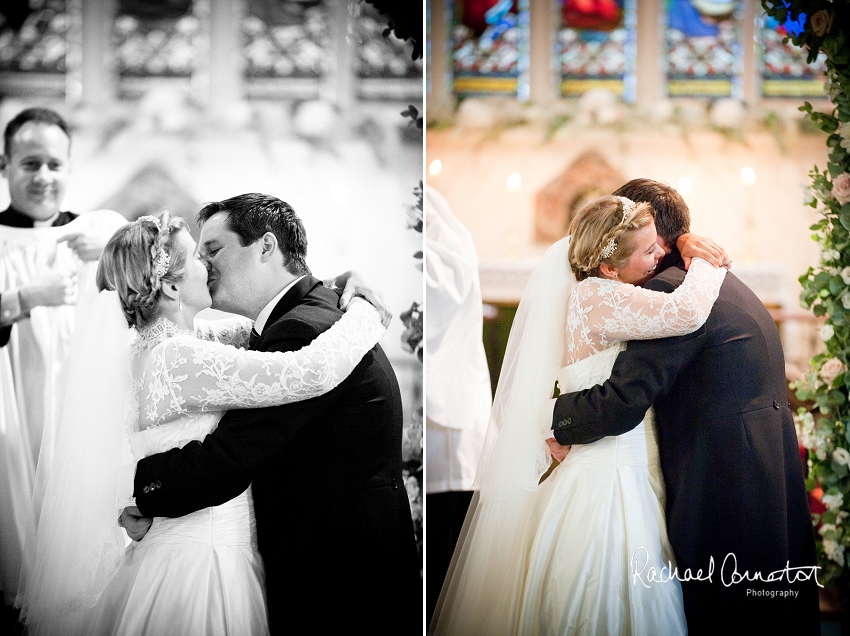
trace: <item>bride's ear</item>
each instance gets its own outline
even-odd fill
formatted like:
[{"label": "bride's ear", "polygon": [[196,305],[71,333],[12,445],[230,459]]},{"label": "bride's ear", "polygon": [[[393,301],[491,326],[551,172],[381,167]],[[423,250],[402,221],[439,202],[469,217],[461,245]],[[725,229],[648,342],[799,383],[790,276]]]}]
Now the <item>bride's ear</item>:
[{"label": "bride's ear", "polygon": [[618,270],[605,263],[600,263],[599,268],[600,273],[604,278],[611,279],[618,279]]},{"label": "bride's ear", "polygon": [[161,293],[167,297],[172,300],[176,300],[179,296],[179,291],[174,283],[166,281],[162,281],[161,289]]}]

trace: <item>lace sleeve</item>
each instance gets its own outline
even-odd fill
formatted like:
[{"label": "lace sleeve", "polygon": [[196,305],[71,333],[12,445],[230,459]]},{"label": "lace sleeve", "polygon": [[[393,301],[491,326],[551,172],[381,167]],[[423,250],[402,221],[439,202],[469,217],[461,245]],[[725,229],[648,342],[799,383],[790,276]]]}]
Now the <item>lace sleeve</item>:
[{"label": "lace sleeve", "polygon": [[207,411],[237,408],[252,408],[285,404],[314,398],[331,390],[342,382],[385,332],[378,313],[368,302],[356,300],[340,320],[306,347],[293,352],[266,352],[246,351],[230,346],[183,336],[169,339],[153,352],[146,371],[146,387],[142,402],[142,417],[148,424],[159,424],[191,411]]},{"label": "lace sleeve", "polygon": [[595,344],[603,348],[616,341],[651,339],[685,335],[693,332],[704,324],[717,297],[726,272],[726,268],[715,268],[704,260],[695,257],[682,284],[671,293],[648,290],[641,287],[601,278],[587,279],[588,285],[579,285],[574,292],[579,294],[577,305],[581,307],[579,320],[586,332],[585,337],[595,336]]},{"label": "lace sleeve", "polygon": [[195,334],[198,339],[209,341],[213,341],[234,346],[238,348],[247,348],[253,321],[245,317],[237,316],[227,318],[218,320],[196,320],[195,327]]}]

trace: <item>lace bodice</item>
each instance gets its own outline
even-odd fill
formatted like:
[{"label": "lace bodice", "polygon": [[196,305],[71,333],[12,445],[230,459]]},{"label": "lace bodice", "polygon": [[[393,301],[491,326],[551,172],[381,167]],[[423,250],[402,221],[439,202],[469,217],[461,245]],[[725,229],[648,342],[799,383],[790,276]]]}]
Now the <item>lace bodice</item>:
[{"label": "lace bodice", "polygon": [[682,284],[671,293],[649,290],[619,281],[591,276],[575,285],[568,301],[565,364],[571,364],[597,353],[617,342],[632,340],[662,338],[690,334],[704,324],[717,297],[726,272],[725,268],[715,268],[704,260],[694,258]]},{"label": "lace bodice", "polygon": [[333,327],[321,334],[309,345],[297,351],[269,353],[243,350],[232,345],[246,343],[250,323],[229,321],[220,326],[201,323],[194,334],[183,331],[167,319],[161,319],[140,330],[132,351],[133,374],[139,409],[139,430],[160,425],[189,413],[239,408],[253,408],[277,405],[314,398],[335,388],[353,369],[384,333],[377,310],[367,303],[358,301]]}]

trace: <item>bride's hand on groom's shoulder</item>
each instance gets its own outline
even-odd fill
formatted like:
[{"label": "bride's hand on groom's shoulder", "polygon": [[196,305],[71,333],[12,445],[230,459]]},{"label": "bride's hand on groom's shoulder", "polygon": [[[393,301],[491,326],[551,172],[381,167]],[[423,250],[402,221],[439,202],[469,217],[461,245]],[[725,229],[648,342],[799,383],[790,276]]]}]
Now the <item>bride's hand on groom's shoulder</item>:
[{"label": "bride's hand on groom's shoulder", "polygon": [[135,541],[141,541],[150,529],[153,519],[143,516],[137,507],[131,506],[124,509],[118,519],[118,524],[126,530],[128,536]]},{"label": "bride's hand on groom's shoulder", "polygon": [[355,270],[350,270],[332,279],[328,286],[336,291],[342,290],[339,303],[340,310],[347,310],[352,299],[357,296],[362,297],[378,310],[384,327],[388,327],[393,317],[391,309],[376,286],[361,273]]},{"label": "bride's hand on groom's shoulder", "polygon": [[690,267],[691,260],[696,257],[702,258],[711,264],[715,267],[725,267],[731,270],[731,260],[723,248],[711,239],[706,237],[702,237],[691,233],[687,233],[680,236],[676,241],[676,245],[683,259],[686,270]]}]

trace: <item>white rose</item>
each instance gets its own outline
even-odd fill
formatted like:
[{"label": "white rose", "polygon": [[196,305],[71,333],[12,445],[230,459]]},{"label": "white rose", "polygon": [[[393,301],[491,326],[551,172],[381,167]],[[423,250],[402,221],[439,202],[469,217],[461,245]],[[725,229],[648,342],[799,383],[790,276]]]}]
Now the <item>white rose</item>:
[{"label": "white rose", "polygon": [[841,205],[850,202],[850,173],[845,172],[835,177],[832,183],[832,194]]},{"label": "white rose", "polygon": [[807,184],[800,184],[801,189],[803,190],[804,198],[804,204],[808,205],[812,203],[815,199],[815,198],[810,188]]},{"label": "white rose", "polygon": [[[845,365],[839,360],[833,357],[828,360],[822,365],[819,373],[821,377],[828,386],[831,386],[835,379],[846,370]],[[844,297],[850,299],[850,295]]]},{"label": "white rose", "polygon": [[850,293],[847,293],[842,299],[842,303],[845,309],[846,309],[850,310]]},{"label": "white rose", "polygon": [[822,258],[823,262],[829,262],[838,261],[840,258],[840,254],[837,250],[833,249],[827,249],[822,252]]},{"label": "white rose", "polygon": [[830,524],[826,523],[822,524],[818,532],[821,536],[825,536],[826,533],[832,531],[834,532],[837,529],[835,524]]},{"label": "white rose", "polygon": [[835,495],[823,495],[822,499],[822,503],[827,506],[827,510],[836,510],[840,508],[843,504],[844,498],[842,493],[839,493]]},{"label": "white rose", "polygon": [[847,266],[841,270],[840,274],[844,283],[850,285],[850,266]]},{"label": "white rose", "polygon": [[832,325],[826,324],[820,328],[819,332],[821,339],[825,342],[829,341],[834,335],[834,329]]},{"label": "white rose", "polygon": [[823,543],[824,552],[828,558],[844,566],[844,546],[839,544],[836,540],[824,540]]},{"label": "white rose", "polygon": [[842,447],[839,447],[834,450],[832,455],[833,459],[836,463],[846,465],[850,465],[850,452]]},{"label": "white rose", "polygon": [[828,96],[831,102],[835,103],[837,99],[840,95],[840,87],[829,79],[826,79],[824,86],[824,91]]}]

